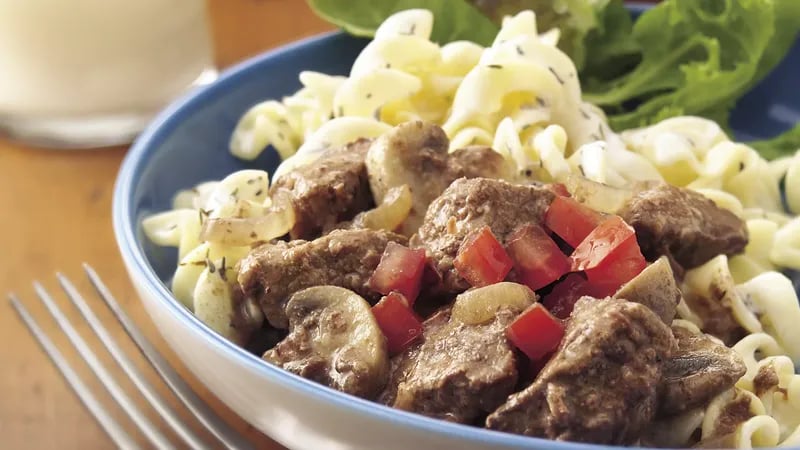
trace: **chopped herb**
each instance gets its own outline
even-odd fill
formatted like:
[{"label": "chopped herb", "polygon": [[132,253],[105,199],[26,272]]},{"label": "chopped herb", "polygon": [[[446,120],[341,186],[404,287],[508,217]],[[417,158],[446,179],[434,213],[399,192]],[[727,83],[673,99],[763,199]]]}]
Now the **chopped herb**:
[{"label": "chopped herb", "polygon": [[231,193],[230,195],[235,198],[236,198],[239,192],[239,188],[237,186]]},{"label": "chopped herb", "polygon": [[210,274],[211,272],[212,274],[216,272],[216,268],[212,260],[207,260],[206,264]]},{"label": "chopped herb", "polygon": [[257,233],[254,231],[252,231],[249,235],[250,238],[255,239],[258,237]]},{"label": "chopped herb", "polygon": [[584,110],[581,108],[579,110],[581,114],[584,118],[584,119],[589,120],[591,119],[590,115]]},{"label": "chopped herb", "polygon": [[278,130],[277,137],[281,140],[285,140],[285,134],[283,132],[279,131]]},{"label": "chopped herb", "polygon": [[178,225],[176,224],[172,224],[171,226],[166,229],[170,231],[177,229]]},{"label": "chopped herb", "polygon": [[580,170],[581,175],[585,177],[586,175],[583,167],[580,163],[578,166],[579,172]]},{"label": "chopped herb", "polygon": [[387,69],[390,69],[392,67],[390,63],[387,62],[385,65],[386,70]]},{"label": "chopped herb", "polygon": [[202,226],[203,222],[204,224],[205,219],[207,219],[213,211],[213,209],[211,210],[206,210],[202,208],[198,209],[199,220]]},{"label": "chopped herb", "polygon": [[366,99],[371,99],[372,97],[372,93],[370,92],[366,94]]},{"label": "chopped herb", "polygon": [[518,54],[518,55],[522,56],[526,55],[525,54],[522,48],[518,45],[515,46],[517,47],[515,47]]},{"label": "chopped herb", "polygon": [[284,118],[282,118],[278,120],[278,123],[282,125],[288,125],[288,121]]},{"label": "chopped herb", "polygon": [[745,168],[746,167],[744,162],[740,162],[739,165],[739,170],[740,172],[744,170]]},{"label": "chopped herb", "polygon": [[563,79],[560,77],[553,67],[549,66],[548,65],[548,70],[552,73],[559,83],[563,85],[564,83]]},{"label": "chopped herb", "polygon": [[538,96],[537,95],[536,100],[537,104],[541,107],[543,108],[547,106],[545,100]]},{"label": "chopped herb", "polygon": [[493,69],[502,69],[503,66],[498,64],[490,64],[486,67]]},{"label": "chopped herb", "polygon": [[249,186],[250,185],[256,182],[258,180],[255,178],[251,178],[246,181],[246,182]]},{"label": "chopped herb", "polygon": [[221,261],[221,266],[219,269],[219,274],[222,280],[227,281],[227,276],[226,272],[227,270],[226,263],[226,259],[223,255],[223,257]]},{"label": "chopped herb", "polygon": [[260,196],[263,192],[263,190],[262,189],[258,189],[254,194],[255,198],[256,197]]},{"label": "chopped herb", "polygon": [[531,177],[533,173],[533,172],[530,168],[524,170],[524,175],[527,177]]},{"label": "chopped herb", "polygon": [[381,109],[379,106],[373,113],[373,117],[376,121],[380,121],[381,119]]}]

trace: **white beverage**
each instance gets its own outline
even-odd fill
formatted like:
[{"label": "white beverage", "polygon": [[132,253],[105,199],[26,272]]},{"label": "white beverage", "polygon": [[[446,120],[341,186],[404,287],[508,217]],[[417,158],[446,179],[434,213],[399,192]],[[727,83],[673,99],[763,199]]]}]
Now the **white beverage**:
[{"label": "white beverage", "polygon": [[147,119],[203,76],[213,73],[213,54],[204,0],[0,0],[0,128],[29,128],[15,131],[21,134],[51,133],[50,138],[69,140],[69,136],[58,136],[59,132],[69,134],[69,127],[85,125],[83,130],[73,130],[76,140],[89,139],[93,133],[102,141],[117,133],[101,125],[140,128]]}]

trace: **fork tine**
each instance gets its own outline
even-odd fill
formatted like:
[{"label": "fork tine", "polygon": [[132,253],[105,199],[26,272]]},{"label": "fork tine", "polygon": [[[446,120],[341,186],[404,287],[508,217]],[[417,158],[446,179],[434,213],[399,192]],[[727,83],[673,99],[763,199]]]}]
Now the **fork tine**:
[{"label": "fork tine", "polygon": [[67,383],[105,431],[118,447],[124,449],[135,449],[139,447],[136,443],[113,418],[97,399],[74,371],[68,362],[31,315],[14,293],[9,293],[8,297],[12,306],[23,323],[65,379]]},{"label": "fork tine", "polygon": [[85,263],[83,265],[85,272],[100,296],[117,318],[133,341],[175,394],[196,417],[204,425],[230,450],[250,450],[255,448],[237,432],[215,414],[202,399],[200,399],[164,358],[149,342],[126,314],[92,267]]},{"label": "fork tine", "polygon": [[73,327],[49,294],[39,282],[34,282],[34,288],[38,296],[84,360],[90,367],[106,389],[150,441],[158,448],[174,448],[170,441],[152,424],[118,384],[82,338]]},{"label": "fork tine", "polygon": [[153,407],[159,412],[162,417],[192,449],[211,449],[208,445],[188,427],[184,423],[177,414],[159,395],[118,345],[75,287],[62,273],[56,273],[57,278],[68,297],[77,308],[112,356]]}]

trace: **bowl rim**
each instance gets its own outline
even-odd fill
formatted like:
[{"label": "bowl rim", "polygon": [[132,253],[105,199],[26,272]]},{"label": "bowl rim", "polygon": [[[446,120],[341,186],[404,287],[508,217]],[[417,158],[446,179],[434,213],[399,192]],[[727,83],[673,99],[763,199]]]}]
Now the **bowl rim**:
[{"label": "bowl rim", "polygon": [[[247,59],[222,71],[218,79],[209,85],[197,89],[175,100],[158,114],[131,146],[120,167],[113,191],[112,218],[115,238],[125,265],[137,272],[129,277],[156,300],[163,309],[175,319],[186,324],[204,337],[208,343],[222,353],[228,353],[234,360],[261,375],[266,379],[305,396],[314,396],[334,406],[360,416],[369,416],[413,432],[421,431],[453,440],[466,440],[489,445],[501,445],[507,448],[525,448],[540,447],[566,450],[615,449],[624,447],[572,442],[563,442],[502,432],[445,421],[397,409],[341,392],[306,379],[264,362],[251,353],[229,341],[211,329],[178,302],[152,268],[138,243],[135,227],[140,226],[133,214],[133,198],[134,186],[143,168],[162,143],[181,123],[186,115],[206,99],[220,94],[268,60],[280,57],[306,46],[327,41],[341,35],[342,31],[333,31],[298,40]],[[652,6],[641,2],[626,2],[632,12],[640,12]]]}]

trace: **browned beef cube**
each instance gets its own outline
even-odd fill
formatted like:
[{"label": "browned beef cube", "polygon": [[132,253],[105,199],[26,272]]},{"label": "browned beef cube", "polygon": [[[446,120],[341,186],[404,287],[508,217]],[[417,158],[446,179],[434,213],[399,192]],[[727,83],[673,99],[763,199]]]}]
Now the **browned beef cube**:
[{"label": "browned beef cube", "polygon": [[449,310],[441,310],[424,322],[424,341],[393,358],[390,379],[387,389],[378,400],[387,405],[433,417],[461,423],[472,423],[501,404],[514,389],[518,376],[514,354],[505,337],[505,329],[516,315],[507,310],[501,310],[493,321],[486,324],[468,325],[450,320]]},{"label": "browned beef cube", "polygon": [[356,230],[335,230],[324,236],[311,241],[298,240],[265,244],[253,249],[240,263],[238,271],[238,281],[245,295],[257,299],[267,320],[275,327],[284,329],[288,327],[284,306],[290,295],[307,287],[323,285],[334,285],[352,290],[369,300],[378,300],[379,294],[368,288],[368,281],[378,264],[388,242],[406,243],[406,238],[391,232],[360,229]]},{"label": "browned beef cube", "polygon": [[636,230],[637,239],[644,255],[651,261],[664,254],[685,269],[689,269],[699,266],[720,254],[733,255],[743,251],[748,241],[748,236],[745,222],[729,211],[716,206],[711,200],[696,192],[664,183],[660,183],[634,195],[618,214]]},{"label": "browned beef cube", "polygon": [[633,442],[654,416],[657,406],[657,387],[662,374],[662,364],[671,354],[675,345],[671,330],[647,306],[619,299],[596,299],[584,297],[577,302],[560,347],[531,385],[514,395],[487,418],[486,426],[491,429],[558,440],[590,442],[600,444],[625,444]]}]

